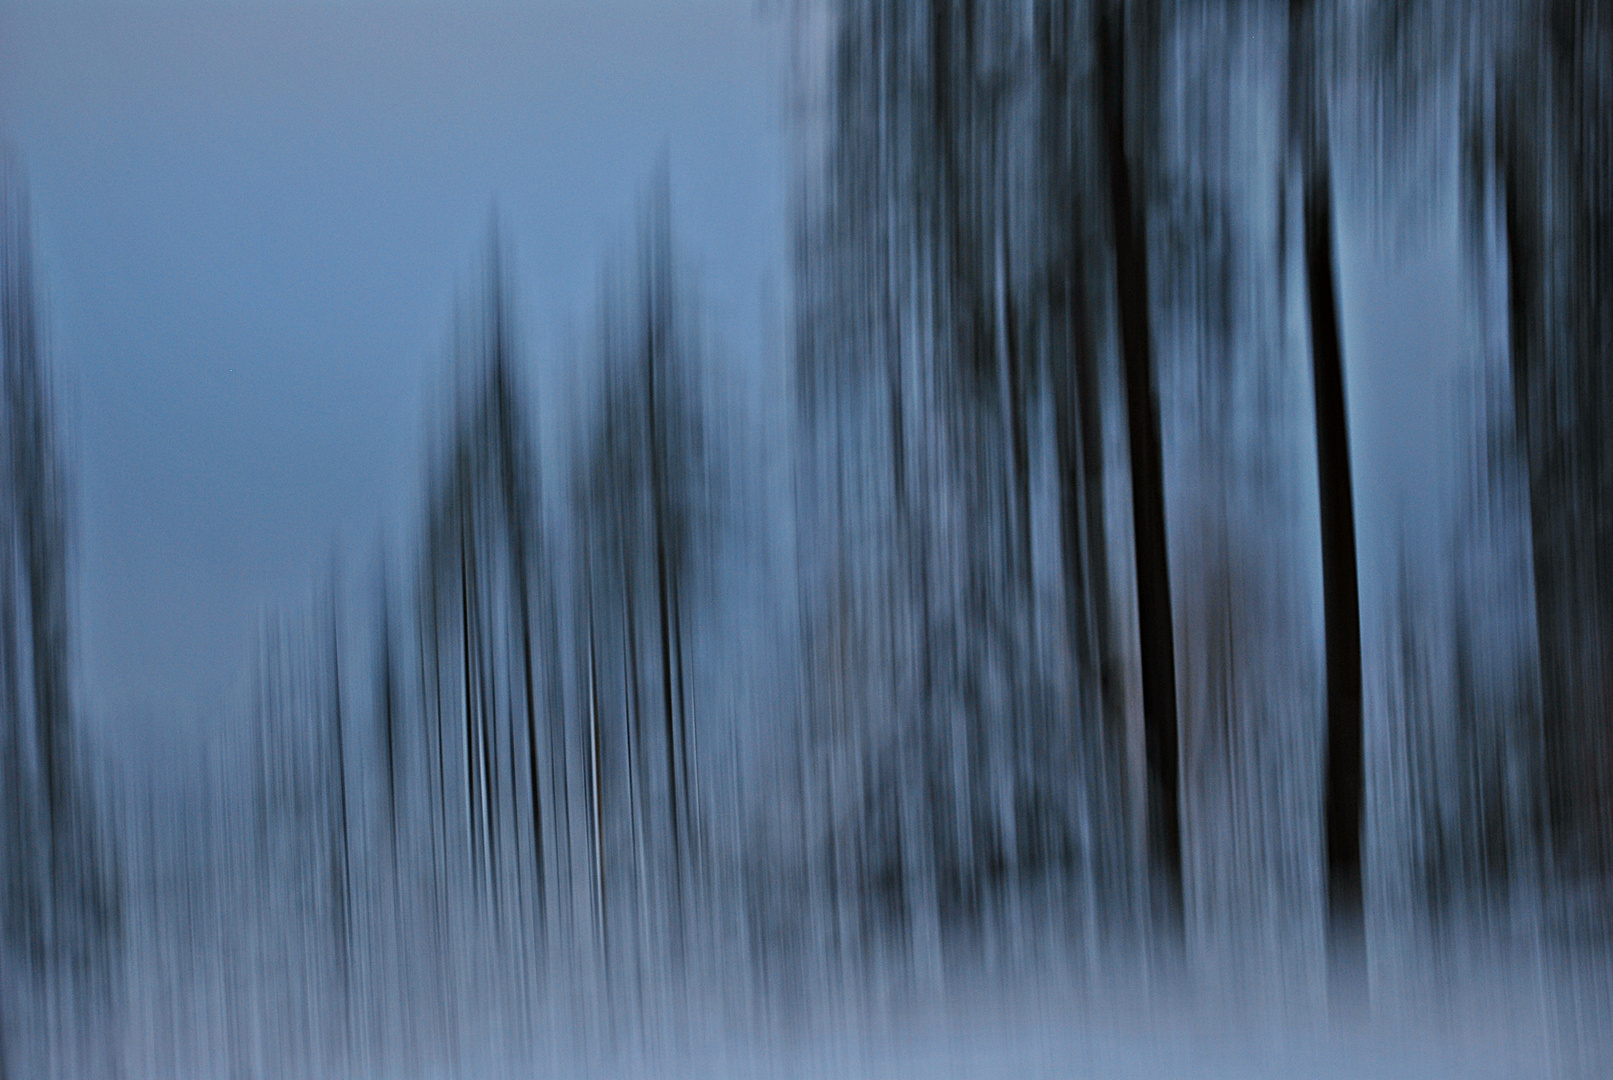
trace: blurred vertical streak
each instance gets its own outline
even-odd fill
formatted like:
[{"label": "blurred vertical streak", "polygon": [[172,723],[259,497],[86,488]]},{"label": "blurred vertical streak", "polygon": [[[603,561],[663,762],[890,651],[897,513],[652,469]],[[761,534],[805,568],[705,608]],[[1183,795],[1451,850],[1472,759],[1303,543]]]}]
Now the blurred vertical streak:
[{"label": "blurred vertical streak", "polygon": [[1554,869],[1582,904],[1613,872],[1613,493],[1613,438],[1606,418],[1613,413],[1613,142],[1613,84],[1608,57],[1613,40],[1613,12],[1594,0],[1536,0],[1505,9],[1498,45],[1495,152],[1502,205],[1502,240],[1507,267],[1508,332],[1516,434],[1527,476],[1543,717],[1547,825]]},{"label": "blurred vertical streak", "polygon": [[473,883],[477,883],[481,868],[477,801],[475,731],[472,697],[472,665],[470,619],[471,605],[468,539],[466,524],[467,511],[461,502],[455,507],[458,529],[459,629],[462,719],[464,736],[466,816],[467,821],[469,862]]},{"label": "blurred vertical streak", "polygon": [[[90,1069],[92,1054],[111,1054],[114,958],[120,935],[120,899],[103,844],[95,796],[80,758],[71,683],[69,579],[70,532],[67,473],[60,456],[44,331],[38,308],[29,204],[21,167],[7,146],[0,146],[0,425],[0,722],[4,766],[0,770],[0,870],[6,878],[0,898],[0,1069],[39,1072],[63,1060]],[[46,1024],[25,1042],[17,1036],[17,1012],[27,1007]]]},{"label": "blurred vertical streak", "polygon": [[608,897],[604,827],[604,792],[598,663],[592,575],[592,560],[585,554],[582,580],[586,594],[588,667],[587,676],[588,698],[590,826],[595,895],[595,928],[608,997],[611,966]]},{"label": "blurred vertical streak", "polygon": [[1336,1008],[1358,1007],[1365,993],[1361,834],[1364,776],[1362,721],[1360,622],[1348,422],[1336,283],[1326,94],[1318,59],[1323,16],[1314,0],[1292,0],[1289,12],[1290,124],[1302,192],[1302,243],[1310,325],[1321,526],[1327,704],[1323,791],[1330,992]]},{"label": "blurred vertical streak", "polygon": [[329,589],[328,622],[324,628],[327,636],[329,661],[328,704],[331,720],[331,758],[326,766],[335,772],[328,789],[334,792],[336,804],[331,822],[332,844],[331,886],[334,898],[335,914],[333,921],[335,956],[341,1016],[340,1047],[346,1053],[352,1033],[354,980],[353,975],[353,889],[348,787],[348,770],[341,667],[340,574],[333,560]]},{"label": "blurred vertical streak", "polygon": [[378,589],[378,653],[376,674],[383,768],[384,794],[391,864],[390,871],[395,927],[399,914],[402,866],[399,842],[399,759],[401,751],[398,715],[401,703],[393,652],[391,606],[391,590],[387,569],[387,556],[383,547],[380,555],[381,577]]},{"label": "blurred vertical streak", "polygon": [[658,369],[666,362],[663,353],[673,347],[670,303],[669,179],[664,164],[656,186],[644,269],[646,315],[644,320],[643,365],[646,433],[656,581],[660,678],[665,737],[668,816],[671,838],[671,887],[674,948],[681,950],[683,888],[681,814],[675,722],[681,726],[683,719],[675,708],[673,660],[672,599],[676,587],[668,564],[668,537],[667,448],[661,428],[663,408],[658,387]]},{"label": "blurred vertical streak", "polygon": [[[1128,18],[1101,5],[1096,30],[1109,178],[1109,199],[1131,465],[1138,622],[1141,656],[1146,765],[1145,820],[1155,920],[1168,941],[1179,943],[1183,932],[1183,891],[1175,657],[1171,607],[1159,410],[1150,322],[1145,198],[1139,198],[1130,161],[1136,136],[1127,134],[1127,112],[1147,107],[1156,31],[1151,4],[1133,4],[1137,34],[1127,35]],[[1125,72],[1128,37],[1142,54],[1140,88],[1128,96]]]},{"label": "blurred vertical streak", "polygon": [[[1038,0],[1037,13],[1040,197],[1048,234],[1044,291],[1036,298],[1045,327],[1045,364],[1050,381],[1058,487],[1059,535],[1066,637],[1076,675],[1083,743],[1096,758],[1097,814],[1123,826],[1126,817],[1121,788],[1125,744],[1123,690],[1111,604],[1105,512],[1105,462],[1095,314],[1088,284],[1088,206],[1097,202],[1082,167],[1093,143],[1091,101],[1079,71],[1084,19],[1074,0]],[[1108,880],[1114,872],[1115,851],[1084,855]]]}]

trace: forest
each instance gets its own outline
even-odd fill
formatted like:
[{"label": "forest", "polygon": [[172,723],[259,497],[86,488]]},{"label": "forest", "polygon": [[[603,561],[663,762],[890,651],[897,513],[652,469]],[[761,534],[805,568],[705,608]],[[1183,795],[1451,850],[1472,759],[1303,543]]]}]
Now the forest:
[{"label": "forest", "polygon": [[[1520,1035],[1499,1075],[1596,1076],[1613,1064],[1613,426],[1613,27],[1613,4],[1594,0],[807,0],[785,7],[791,160],[789,299],[772,411],[761,419],[713,373],[720,342],[678,237],[667,170],[648,170],[627,259],[607,260],[566,389],[537,378],[495,218],[446,336],[442,407],[421,445],[425,496],[407,538],[309,568],[310,590],[261,615],[241,699],[215,722],[204,769],[158,781],[97,748],[74,697],[71,452],[62,435],[21,156],[0,176],[0,880],[0,1078],[669,1075],[764,1071],[732,1046],[878,1038],[945,1004],[994,1016],[1039,1001],[1066,1019],[1214,1007],[1327,1029],[1426,1012]],[[1449,504],[1431,500],[1438,555],[1406,549],[1383,597],[1360,571],[1340,235],[1427,225],[1454,191],[1471,321]],[[1342,214],[1344,183],[1374,191],[1372,225]],[[801,1074],[850,1075],[845,1062],[802,1053]]]}]

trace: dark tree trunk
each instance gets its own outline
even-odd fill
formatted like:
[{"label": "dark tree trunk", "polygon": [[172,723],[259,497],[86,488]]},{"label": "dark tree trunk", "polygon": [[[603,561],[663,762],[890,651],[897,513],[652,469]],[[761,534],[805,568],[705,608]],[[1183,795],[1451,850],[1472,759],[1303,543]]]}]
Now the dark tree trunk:
[{"label": "dark tree trunk", "polygon": [[350,836],[345,751],[345,729],[342,705],[337,580],[333,573],[331,586],[330,635],[330,679],[334,748],[335,793],[338,805],[333,826],[334,831],[332,883],[336,903],[335,922],[338,973],[341,986],[345,1026],[350,1005],[350,956],[352,925],[351,907],[352,899]]},{"label": "dark tree trunk", "polygon": [[1329,974],[1334,1004],[1343,1004],[1360,992],[1364,946],[1361,829],[1364,783],[1360,617],[1348,426],[1336,286],[1327,124],[1315,64],[1315,13],[1309,0],[1294,0],[1290,10],[1290,95],[1302,187],[1302,241],[1311,337],[1321,533],[1326,678],[1326,724],[1323,798]]},{"label": "dark tree trunk", "polygon": [[608,973],[609,961],[608,916],[604,835],[604,795],[602,769],[602,737],[599,719],[600,707],[592,579],[591,570],[584,573],[584,583],[588,591],[587,612],[590,768],[589,782],[591,843],[597,890],[597,923],[601,953]]},{"label": "dark tree trunk", "polygon": [[[534,873],[534,911],[537,917],[540,941],[544,933],[545,894],[545,852],[537,744],[537,723],[528,575],[524,545],[517,541],[513,556],[516,567],[516,582],[518,614],[520,625],[528,758],[528,779],[531,803]],[[522,529],[517,525],[514,530],[519,535]]]},{"label": "dark tree trunk", "polygon": [[398,821],[399,815],[397,783],[398,779],[398,735],[396,727],[396,678],[392,648],[389,587],[383,575],[381,588],[380,605],[381,658],[379,672],[385,777],[387,793],[389,834],[391,852],[394,902],[398,895],[398,877],[401,871]]},{"label": "dark tree trunk", "polygon": [[1160,422],[1150,327],[1145,208],[1135,194],[1127,152],[1124,37],[1121,25],[1105,10],[1098,26],[1099,67],[1108,162],[1120,338],[1129,438],[1145,743],[1145,823],[1156,922],[1171,937],[1179,940],[1183,932],[1183,881],[1179,795],[1179,744]]},{"label": "dark tree trunk", "polygon": [[1609,210],[1608,125],[1606,79],[1585,68],[1610,36],[1605,20],[1587,17],[1589,5],[1557,4],[1536,53],[1502,81],[1497,154],[1508,276],[1509,343],[1518,453],[1527,478],[1540,687],[1543,806],[1552,870],[1583,883],[1613,874],[1613,616],[1613,505],[1607,418],[1613,398],[1609,344],[1613,322],[1613,232]]},{"label": "dark tree trunk", "polygon": [[673,669],[671,594],[673,584],[668,563],[666,494],[663,473],[665,464],[658,423],[657,369],[660,361],[659,352],[665,345],[665,334],[656,310],[659,288],[652,286],[650,328],[646,348],[646,378],[648,401],[648,430],[655,557],[657,630],[661,699],[664,727],[674,906],[681,904],[681,875],[682,853],[680,825],[680,799],[675,732],[675,683]]},{"label": "dark tree trunk", "polygon": [[[1498,146],[1505,251],[1508,267],[1508,338],[1514,414],[1514,437],[1524,470],[1529,508],[1532,582],[1536,606],[1536,643],[1546,724],[1549,728],[1556,702],[1555,685],[1549,666],[1548,631],[1550,599],[1548,564],[1549,541],[1543,510],[1544,499],[1531,439],[1530,379],[1537,314],[1535,310],[1540,266],[1534,241],[1539,226],[1532,213],[1537,195],[1519,158],[1522,152],[1516,117],[1505,124]],[[1554,803],[1561,786],[1547,781],[1547,821],[1559,817]]]},{"label": "dark tree trunk", "polygon": [[1043,0],[1038,23],[1042,113],[1041,131],[1046,217],[1052,251],[1045,284],[1046,362],[1053,403],[1066,632],[1086,706],[1101,721],[1087,744],[1099,755],[1109,795],[1118,794],[1124,741],[1124,710],[1118,698],[1121,687],[1112,631],[1101,410],[1090,298],[1087,283],[1083,182],[1077,171],[1075,102],[1088,100],[1071,83],[1071,9],[1063,0]]},{"label": "dark tree trunk", "polygon": [[[526,722],[527,768],[532,820],[534,889],[533,907],[540,943],[546,934],[546,857],[543,830],[543,803],[538,756],[538,724],[531,603],[531,582],[525,476],[521,458],[522,444],[516,429],[517,412],[508,364],[502,281],[496,260],[492,267],[494,357],[491,388],[498,442],[501,495],[511,559],[521,653],[523,704]],[[516,798],[512,776],[511,804],[514,811]]]},{"label": "dark tree trunk", "polygon": [[669,374],[663,369],[676,345],[673,339],[669,188],[666,172],[660,174],[649,234],[646,264],[644,371],[646,402],[646,429],[655,569],[657,638],[671,849],[671,896],[675,947],[681,948],[683,892],[683,839],[681,821],[687,791],[680,791],[679,738],[680,677],[674,672],[674,664],[679,658],[674,648],[673,607],[677,584],[677,568],[668,549],[674,511],[668,489],[668,434],[663,413],[669,392],[664,385]]},{"label": "dark tree trunk", "polygon": [[470,582],[467,548],[469,541],[465,525],[466,509],[462,506],[457,509],[460,519],[459,539],[460,571],[460,620],[464,735],[466,764],[466,798],[469,845],[473,873],[477,862],[477,836],[476,762],[472,683],[470,616],[471,607]]},{"label": "dark tree trunk", "polygon": [[1324,164],[1307,176],[1304,200],[1306,273],[1311,325],[1321,520],[1327,703],[1327,727],[1324,799],[1329,922],[1335,953],[1342,947],[1359,948],[1363,903],[1361,845],[1361,825],[1364,784],[1360,623],[1352,489],[1341,340],[1338,326],[1329,182]]}]

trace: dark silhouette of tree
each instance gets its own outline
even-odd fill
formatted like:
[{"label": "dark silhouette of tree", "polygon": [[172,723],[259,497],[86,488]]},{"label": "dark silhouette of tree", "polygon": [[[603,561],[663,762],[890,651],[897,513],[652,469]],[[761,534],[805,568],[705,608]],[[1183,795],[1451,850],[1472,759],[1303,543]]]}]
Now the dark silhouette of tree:
[{"label": "dark silhouette of tree", "polygon": [[1066,632],[1089,715],[1099,717],[1100,751],[1113,793],[1102,801],[1104,813],[1119,821],[1125,818],[1120,792],[1125,741],[1122,680],[1110,594],[1102,403],[1099,390],[1098,319],[1087,264],[1103,250],[1091,241],[1088,215],[1103,203],[1087,168],[1099,141],[1094,97],[1079,65],[1081,48],[1092,20],[1073,0],[1042,0],[1036,7],[1038,125],[1042,212],[1046,227],[1045,282],[1036,299],[1053,404]]},{"label": "dark silhouette of tree", "polygon": [[[1145,737],[1145,814],[1149,862],[1155,881],[1156,918],[1168,935],[1179,938],[1182,932],[1183,890],[1176,685],[1159,407],[1148,304],[1150,287],[1145,206],[1132,175],[1135,134],[1128,139],[1127,113],[1145,106],[1153,43],[1155,13],[1144,3],[1132,15],[1138,32],[1129,35],[1126,18],[1103,8],[1096,30],[1109,178],[1109,199],[1132,481],[1132,500]],[[1128,42],[1144,57],[1137,65],[1143,89],[1127,94]]]},{"label": "dark silhouette of tree", "polygon": [[1301,236],[1310,330],[1320,502],[1327,702],[1323,801],[1330,968],[1336,999],[1342,1002],[1347,978],[1357,984],[1364,946],[1361,829],[1364,794],[1360,622],[1349,440],[1335,266],[1326,93],[1318,58],[1321,13],[1312,0],[1292,0],[1289,15],[1289,99],[1291,138],[1301,192]]},{"label": "dark silhouette of tree", "polygon": [[571,886],[569,748],[559,663],[559,631],[551,561],[542,528],[542,488],[531,412],[520,382],[505,270],[495,229],[489,247],[479,317],[456,340],[455,396],[445,452],[432,481],[422,572],[422,636],[431,720],[428,741],[435,741],[438,828],[448,848],[448,716],[458,713],[466,866],[497,922],[511,903],[527,912],[539,948],[548,941],[553,920],[568,918]]},{"label": "dark silhouette of tree", "polygon": [[381,578],[378,587],[378,636],[375,675],[377,700],[376,713],[382,761],[383,798],[389,844],[390,870],[395,916],[401,887],[402,859],[399,839],[401,814],[399,805],[401,763],[403,751],[401,725],[402,695],[393,645],[391,590],[386,567],[385,549],[380,554]]},{"label": "dark silhouette of tree", "polygon": [[71,689],[68,484],[60,452],[36,280],[28,201],[17,162],[0,147],[0,469],[0,726],[0,782],[5,789],[0,810],[0,872],[5,879],[0,926],[0,968],[8,985],[0,1000],[0,1073],[21,1066],[45,1044],[21,1044],[8,1013],[12,987],[53,997],[81,989],[85,1006],[105,1018],[111,994],[111,951],[119,940],[120,910],[115,867],[102,849],[101,828],[83,766]]},{"label": "dark silhouette of tree", "polygon": [[[609,289],[602,304],[602,397],[577,455],[582,542],[587,550],[588,671],[593,750],[595,814],[610,815],[601,790],[622,791],[636,850],[634,864],[640,906],[663,888],[672,949],[681,950],[688,889],[697,866],[696,828],[692,803],[691,719],[683,637],[699,550],[696,532],[710,524],[703,428],[694,379],[698,361],[689,313],[676,285],[670,234],[669,190],[663,166],[642,235],[636,297],[626,303]],[[612,660],[620,667],[623,692],[612,704],[623,716],[624,745],[615,751],[625,770],[626,785],[612,784],[603,758],[611,753],[601,736],[601,640],[615,644]],[[664,810],[650,817],[650,801],[664,799]],[[601,858],[607,823],[597,822]],[[615,624],[595,632],[601,618]],[[644,875],[657,874],[654,889]]]},{"label": "dark silhouette of tree", "polygon": [[1613,872],[1613,632],[1613,458],[1606,419],[1613,411],[1613,243],[1613,95],[1607,75],[1613,20],[1607,5],[1581,0],[1544,0],[1504,9],[1494,43],[1498,54],[1486,71],[1493,83],[1478,92],[1493,96],[1492,133],[1479,133],[1478,146],[1491,146],[1494,164],[1479,161],[1498,197],[1507,276],[1508,334],[1516,437],[1527,475],[1541,687],[1546,819],[1558,873],[1592,881]]},{"label": "dark silhouette of tree", "polygon": [[342,1012],[343,1039],[350,1037],[352,1002],[354,913],[353,909],[352,830],[350,819],[346,726],[343,709],[343,687],[341,657],[340,579],[334,564],[329,584],[328,619],[324,627],[329,665],[325,687],[329,745],[322,757],[328,772],[327,789],[333,797],[329,819],[330,851],[329,886],[334,917],[332,921],[333,943]]}]

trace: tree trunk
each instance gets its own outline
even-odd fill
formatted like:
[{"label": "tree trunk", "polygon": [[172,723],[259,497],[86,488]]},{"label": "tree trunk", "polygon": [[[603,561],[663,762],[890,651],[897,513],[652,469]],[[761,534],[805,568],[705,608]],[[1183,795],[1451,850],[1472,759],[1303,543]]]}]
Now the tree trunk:
[{"label": "tree trunk", "polygon": [[1091,304],[1086,275],[1085,194],[1077,169],[1072,102],[1086,100],[1071,87],[1069,5],[1050,1],[1039,12],[1045,215],[1053,251],[1046,269],[1047,369],[1053,399],[1066,634],[1085,714],[1099,722],[1083,741],[1101,780],[1105,812],[1120,807],[1111,797],[1121,791],[1125,723],[1111,615],[1101,411]]},{"label": "tree trunk", "polygon": [[1135,197],[1127,151],[1123,29],[1106,10],[1100,17],[1098,31],[1099,62],[1108,163],[1120,337],[1129,437],[1145,744],[1145,824],[1152,885],[1152,910],[1157,927],[1177,942],[1183,934],[1183,879],[1179,798],[1178,727],[1160,423],[1149,320],[1145,208]]},{"label": "tree trunk", "polygon": [[1311,336],[1321,532],[1326,676],[1326,726],[1324,780],[1324,844],[1330,996],[1336,1006],[1353,1000],[1361,987],[1364,947],[1361,827],[1364,782],[1360,621],[1348,425],[1336,288],[1327,123],[1314,68],[1314,15],[1307,0],[1295,0],[1290,12],[1290,89],[1302,179],[1302,238]]}]

